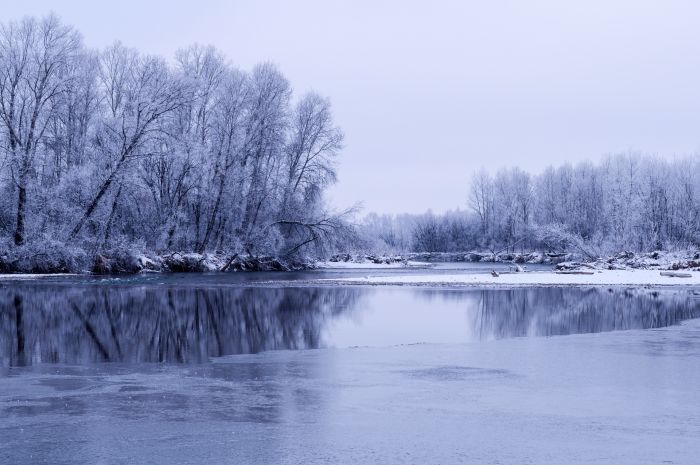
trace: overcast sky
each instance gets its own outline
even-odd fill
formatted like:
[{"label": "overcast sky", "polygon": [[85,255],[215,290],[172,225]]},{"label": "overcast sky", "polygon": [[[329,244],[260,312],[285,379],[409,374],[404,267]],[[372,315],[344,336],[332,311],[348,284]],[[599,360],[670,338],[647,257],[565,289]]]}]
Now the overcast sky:
[{"label": "overcast sky", "polygon": [[337,207],[363,200],[365,211],[402,212],[440,211],[465,206],[470,173],[483,166],[492,170],[516,164],[536,173],[549,164],[600,158],[603,154],[631,150],[671,157],[700,151],[700,2],[691,1],[433,1],[248,1],[200,0],[192,1],[0,0],[0,19],[6,20],[53,11],[82,32],[88,46],[101,48],[118,39],[145,52],[171,57],[176,49],[197,42],[217,46],[237,65],[248,70],[259,61],[274,61],[287,76],[298,94],[313,89],[331,98],[337,122],[347,134],[339,170],[340,180],[329,195]]}]

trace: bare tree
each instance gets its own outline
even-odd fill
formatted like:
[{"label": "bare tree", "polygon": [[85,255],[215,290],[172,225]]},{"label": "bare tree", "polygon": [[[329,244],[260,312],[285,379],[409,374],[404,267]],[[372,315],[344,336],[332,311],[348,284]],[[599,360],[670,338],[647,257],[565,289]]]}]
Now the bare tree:
[{"label": "bare tree", "polygon": [[480,220],[481,230],[482,234],[486,235],[490,230],[491,225],[493,205],[493,186],[490,174],[486,170],[482,169],[474,174],[471,181],[469,199],[469,205],[478,216]]},{"label": "bare tree", "polygon": [[342,148],[343,134],[341,130],[333,124],[329,100],[314,93],[308,93],[297,104],[292,117],[291,128],[291,136],[285,151],[288,177],[284,204],[302,188],[311,189],[321,188],[335,181],[334,159]]},{"label": "bare tree", "polygon": [[249,73],[236,69],[217,49],[195,45],[177,52],[174,67],[159,58],[145,55],[117,43],[101,52],[85,50],[77,33],[51,16],[0,25],[0,218],[0,239],[27,246],[17,251],[39,248],[38,255],[48,256],[48,247],[79,258],[105,252],[111,247],[147,247],[158,250],[175,248],[199,252],[226,249],[234,253],[296,254],[331,243],[331,234],[348,238],[346,216],[329,213],[321,194],[335,179],[334,161],[341,147],[342,133],[333,123],[328,99],[309,93],[293,106],[291,84],[273,64],[263,63]]},{"label": "bare tree", "polygon": [[245,133],[244,151],[241,160],[243,179],[241,196],[245,199],[237,235],[242,238],[245,249],[250,250],[254,245],[253,236],[264,208],[269,198],[279,186],[272,183],[275,170],[279,168],[288,126],[288,108],[291,92],[290,84],[274,65],[266,63],[256,67],[253,71],[251,77],[250,106]]},{"label": "bare tree", "polygon": [[212,131],[211,153],[213,161],[211,176],[211,186],[215,186],[215,191],[208,209],[208,215],[203,237],[196,249],[200,252],[206,250],[217,222],[223,221],[220,217],[224,195],[231,179],[231,172],[240,162],[243,156],[246,117],[248,113],[249,101],[249,90],[247,77],[239,71],[231,70],[226,73],[218,96],[213,118]]},{"label": "bare tree", "polygon": [[101,61],[101,79],[106,105],[106,114],[99,129],[96,141],[97,148],[103,153],[108,163],[108,173],[70,233],[70,239],[74,239],[91,216],[119,174],[135,159],[152,155],[156,152],[147,146],[162,129],[158,124],[184,103],[186,95],[182,83],[175,78],[161,59],[139,56],[138,53],[117,43],[103,53]]},{"label": "bare tree", "polygon": [[70,27],[62,25],[56,16],[51,15],[39,20],[27,18],[18,23],[11,23],[0,26],[0,118],[7,134],[13,176],[17,191],[16,219],[13,237],[16,245],[21,245],[25,240],[25,231],[28,184],[33,173],[38,147],[56,109],[55,103],[60,94],[66,90],[66,84],[70,79],[70,62],[81,47],[80,36]]}]

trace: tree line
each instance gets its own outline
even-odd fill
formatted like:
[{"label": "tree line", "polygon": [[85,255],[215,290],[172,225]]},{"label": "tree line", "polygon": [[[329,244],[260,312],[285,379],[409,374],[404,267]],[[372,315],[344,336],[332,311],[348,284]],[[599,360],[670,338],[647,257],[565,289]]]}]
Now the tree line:
[{"label": "tree line", "polygon": [[294,97],[289,80],[271,63],[261,63],[248,72],[235,67],[216,48],[194,45],[178,51],[172,63],[117,43],[100,52],[86,48],[77,30],[52,15],[0,24],[0,245],[6,249],[56,244],[95,253],[113,248],[138,247],[151,250],[181,250],[202,252],[222,249],[252,254],[292,254],[332,242],[347,226],[342,216],[328,211],[323,201],[323,190],[336,180],[335,161],[343,145],[343,133],[334,123],[329,100],[313,92]]},{"label": "tree line", "polygon": [[531,250],[572,251],[591,258],[621,251],[683,250],[700,246],[700,157],[696,156],[670,160],[633,153],[606,156],[598,163],[587,162],[550,167],[535,176],[519,168],[502,169],[494,174],[482,169],[473,175],[469,189],[466,209],[440,214],[366,216],[362,226],[364,236],[370,238],[371,247],[384,250],[425,252]]}]

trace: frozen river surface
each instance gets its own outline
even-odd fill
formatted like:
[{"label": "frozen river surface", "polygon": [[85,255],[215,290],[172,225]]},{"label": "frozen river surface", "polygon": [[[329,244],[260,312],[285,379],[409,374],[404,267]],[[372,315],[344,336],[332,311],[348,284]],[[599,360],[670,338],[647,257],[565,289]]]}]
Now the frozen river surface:
[{"label": "frozen river surface", "polygon": [[339,463],[424,464],[700,464],[700,302],[696,290],[598,288],[436,289],[423,288],[250,286],[252,278],[158,277],[106,281],[69,278],[0,283],[0,464],[224,463],[287,464]]}]

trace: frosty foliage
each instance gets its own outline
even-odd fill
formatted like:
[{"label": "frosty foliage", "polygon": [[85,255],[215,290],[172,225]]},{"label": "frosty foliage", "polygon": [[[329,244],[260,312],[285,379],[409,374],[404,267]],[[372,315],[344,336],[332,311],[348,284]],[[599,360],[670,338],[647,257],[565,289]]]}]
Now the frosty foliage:
[{"label": "frosty foliage", "polygon": [[589,260],[621,251],[686,250],[700,247],[700,157],[694,156],[670,161],[632,153],[606,157],[598,164],[588,162],[549,168],[536,176],[517,168],[498,171],[495,175],[482,170],[472,176],[468,199],[468,210],[450,212],[439,215],[433,214],[388,216],[368,215],[362,225],[362,232],[372,250],[383,251],[445,252],[477,250],[494,252],[524,250],[569,251]]},{"label": "frosty foliage", "polygon": [[294,97],[290,83],[274,65],[265,62],[249,72],[237,69],[216,49],[197,45],[178,51],[173,66],[160,57],[145,55],[118,42],[102,51],[86,49],[78,32],[52,15],[40,19],[30,18],[0,26],[0,254],[28,257],[59,244],[67,261],[80,252],[92,257],[105,250],[134,248],[154,251],[175,250],[202,252],[217,250],[251,255],[268,254],[282,256],[311,252],[340,240],[350,231],[342,216],[326,210],[322,197],[324,189],[335,180],[335,162],[343,143],[343,134],[333,122],[329,100],[314,93]]}]

